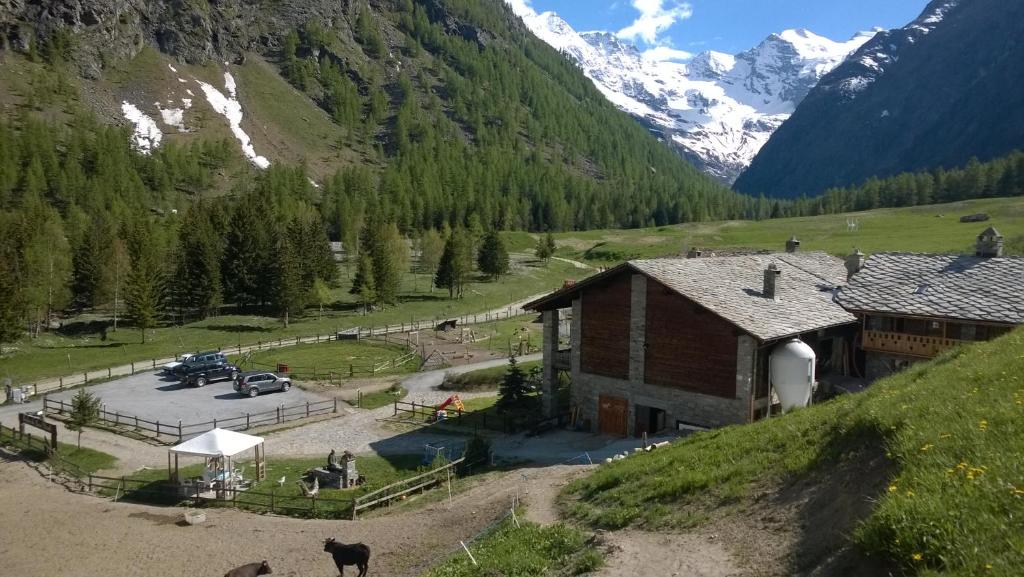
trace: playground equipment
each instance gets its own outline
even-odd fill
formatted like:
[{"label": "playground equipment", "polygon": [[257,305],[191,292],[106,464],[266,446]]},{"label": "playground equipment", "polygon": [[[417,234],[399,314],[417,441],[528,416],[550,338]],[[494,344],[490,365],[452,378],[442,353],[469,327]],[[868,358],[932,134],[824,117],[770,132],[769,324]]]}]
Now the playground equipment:
[{"label": "playground equipment", "polygon": [[465,407],[458,394],[451,396],[435,408],[435,421],[439,421],[444,420],[447,416],[446,407],[453,405],[458,411],[464,411]]}]

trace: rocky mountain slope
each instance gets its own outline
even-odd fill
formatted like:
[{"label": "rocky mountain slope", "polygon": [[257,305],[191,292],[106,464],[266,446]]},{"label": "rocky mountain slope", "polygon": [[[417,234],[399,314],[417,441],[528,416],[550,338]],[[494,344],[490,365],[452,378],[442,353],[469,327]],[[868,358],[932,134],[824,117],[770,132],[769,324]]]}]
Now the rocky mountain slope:
[{"label": "rocky mountain slope", "polygon": [[639,119],[701,169],[724,182],[731,183],[748,164],[772,134],[789,116],[818,80],[873,36],[874,32],[862,33],[845,42],[835,42],[806,30],[790,30],[771,35],[754,48],[735,55],[712,51],[703,52],[687,63],[648,60],[636,47],[607,32],[578,32],[554,12],[528,13],[520,14],[526,25],[541,39],[572,58],[610,101]]},{"label": "rocky mountain slope", "polygon": [[609,102],[576,67],[527,31],[501,0],[0,0],[0,116],[17,119],[23,110],[35,110],[48,117],[75,116],[83,106],[106,121],[130,127],[135,148],[144,154],[175,144],[227,139],[242,153],[246,167],[303,166],[313,184],[341,198],[339,214],[359,213],[372,203],[407,231],[475,223],[536,230],[662,224],[711,218],[734,218],[748,214],[749,202],[696,170]]},{"label": "rocky mountain slope", "polygon": [[995,0],[933,0],[918,18],[903,28],[879,34],[821,80],[782,127],[771,138],[735,185],[737,190],[786,197],[818,193],[830,187],[857,184],[872,176],[887,176],[906,171],[963,165],[973,156],[986,160],[1024,146],[1024,93],[1019,89],[1024,73],[1024,3]]}]

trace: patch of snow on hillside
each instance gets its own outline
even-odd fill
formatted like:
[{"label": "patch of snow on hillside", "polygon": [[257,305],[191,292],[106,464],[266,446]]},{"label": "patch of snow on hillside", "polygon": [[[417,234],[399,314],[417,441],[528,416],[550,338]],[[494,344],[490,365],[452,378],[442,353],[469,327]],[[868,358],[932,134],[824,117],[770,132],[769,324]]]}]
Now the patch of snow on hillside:
[{"label": "patch of snow on hillside", "polygon": [[241,145],[243,153],[253,164],[260,168],[267,168],[270,164],[269,159],[256,154],[250,138],[241,127],[243,115],[240,103],[237,99],[237,85],[229,72],[225,72],[225,88],[231,96],[225,96],[222,92],[211,85],[201,81],[197,81],[211,107],[226,118],[233,133]]},{"label": "patch of snow on hillside", "polygon": [[180,132],[185,132],[186,128],[184,124],[184,109],[180,108],[161,108],[159,109],[163,122],[167,125],[177,128]]},{"label": "patch of snow on hillside", "polygon": [[177,73],[178,71],[174,66],[169,63],[168,62],[168,67],[172,72]]},{"label": "patch of snow on hillside", "polygon": [[133,141],[137,150],[143,154],[148,154],[160,144],[163,135],[157,124],[152,118],[145,114],[134,105],[126,101],[122,101],[122,112],[126,119],[133,124]]}]

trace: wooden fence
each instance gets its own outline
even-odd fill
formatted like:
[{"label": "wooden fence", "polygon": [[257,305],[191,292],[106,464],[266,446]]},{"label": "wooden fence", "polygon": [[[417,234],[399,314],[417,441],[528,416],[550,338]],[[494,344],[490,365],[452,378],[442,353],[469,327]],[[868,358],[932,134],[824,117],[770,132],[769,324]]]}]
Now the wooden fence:
[{"label": "wooden fence", "polygon": [[38,435],[34,435],[29,432],[21,433],[19,428],[13,428],[0,424],[0,445],[8,445],[17,447],[24,450],[38,451],[42,454],[51,454],[51,449],[48,436]]},{"label": "wooden fence", "polygon": [[[360,327],[349,329],[338,329],[333,334],[290,337],[258,341],[254,344],[225,346],[218,349],[225,354],[242,355],[247,353],[304,344],[325,342],[345,337],[370,338],[415,331],[434,330],[443,322],[453,320],[462,325],[477,324],[507,319],[531,313],[520,307],[510,307],[499,311],[417,321],[380,326]],[[53,391],[60,391],[99,380],[133,375],[137,373],[155,370],[163,365],[176,360],[175,356],[137,360],[124,365],[86,371],[53,378],[42,379],[34,383],[28,383],[33,389],[33,394],[41,394]]]},{"label": "wooden fence", "polygon": [[[325,379],[333,383],[337,379],[345,377],[364,376],[375,376],[379,373],[400,368],[416,358],[419,354],[413,350],[409,352],[377,363],[359,364],[350,363],[349,365],[340,367],[300,367],[289,364],[288,375],[295,378]],[[276,370],[276,364],[250,362],[245,365],[267,370]]]},{"label": "wooden fence", "polygon": [[197,493],[186,495],[180,494],[176,486],[159,481],[133,479],[129,477],[113,477],[88,474],[82,480],[85,489],[105,496],[147,503],[176,504],[186,501],[195,506],[230,506],[259,512],[280,513],[296,516],[346,518],[351,515],[352,499],[325,498],[317,496],[309,497],[291,494],[280,494],[272,488],[270,492],[233,488],[225,489],[217,496],[208,496]]},{"label": "wooden fence", "polygon": [[[324,401],[312,402],[290,406],[280,406],[273,410],[256,413],[249,413],[224,419],[215,419],[206,422],[185,424],[180,420],[171,423],[149,420],[132,415],[101,409],[98,418],[99,423],[119,430],[126,429],[141,435],[160,440],[170,437],[178,442],[199,435],[215,428],[229,429],[239,431],[267,425],[274,425],[305,418],[327,414],[336,414],[338,410],[337,399],[329,399]],[[44,397],[43,408],[44,414],[69,415],[72,407],[70,402]]]},{"label": "wooden fence", "polygon": [[470,411],[462,411],[452,406],[446,407],[446,417],[441,421],[436,420],[436,405],[396,400],[393,404],[393,417],[398,417],[445,426],[473,428],[474,432],[481,429],[497,431],[506,434],[513,434],[524,431],[530,434],[536,434],[547,430],[564,426],[569,423],[571,415],[567,412],[561,413],[553,417],[544,417],[537,415],[497,415],[488,410]]},{"label": "wooden fence", "polygon": [[416,491],[423,491],[440,483],[454,473],[455,468],[466,461],[464,456],[445,465],[413,477],[396,482],[359,497],[354,500],[351,513],[351,519],[356,519],[359,511],[383,505],[388,505],[394,500]]}]

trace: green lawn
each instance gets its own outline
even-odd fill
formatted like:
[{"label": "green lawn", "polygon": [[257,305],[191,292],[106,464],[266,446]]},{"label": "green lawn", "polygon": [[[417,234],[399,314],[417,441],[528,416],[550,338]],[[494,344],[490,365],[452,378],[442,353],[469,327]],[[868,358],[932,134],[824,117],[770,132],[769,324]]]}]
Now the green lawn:
[{"label": "green lawn", "polygon": [[28,458],[37,461],[47,461],[53,469],[74,476],[83,473],[94,473],[98,471],[111,469],[116,466],[117,458],[112,455],[86,447],[79,448],[76,444],[63,443],[58,441],[57,447],[56,458],[51,458],[42,447],[39,435],[33,434],[35,440],[31,445],[25,440],[13,436],[5,429],[0,432],[0,444],[18,448]]},{"label": "green lawn", "polygon": [[[446,375],[445,379],[440,388],[444,390],[461,391],[496,390],[502,382],[508,370],[508,364],[501,366],[478,370],[466,373]],[[528,374],[536,368],[541,366],[541,361],[532,361],[530,362],[519,363],[519,367]]]},{"label": "green lawn", "polygon": [[[336,378],[345,378],[351,375],[363,376],[374,366],[401,357],[409,352],[403,345],[389,344],[372,340],[359,341],[332,341],[315,344],[306,344],[258,352],[251,357],[251,361],[243,366],[243,370],[274,370],[279,363],[289,364],[289,373],[296,378],[306,379],[315,378],[326,379],[332,375]],[[376,375],[403,374],[416,371],[420,365],[416,358],[398,367],[386,367]],[[242,357],[234,357],[234,361],[240,361]]]},{"label": "green lawn", "polygon": [[635,456],[600,467],[595,473],[566,487],[567,509],[572,518],[602,527],[640,526],[649,529],[690,526],[729,511],[751,507],[758,493],[781,482],[819,479],[838,474],[848,476],[836,483],[870,484],[871,455],[883,462],[874,508],[853,533],[854,542],[872,557],[890,560],[911,575],[972,576],[976,575],[1017,576],[1024,567],[1024,383],[1024,328],[997,340],[958,349],[873,385],[864,393],[842,397],[771,420],[694,435],[653,453]]},{"label": "green lawn", "polygon": [[[303,496],[297,482],[308,469],[325,465],[325,458],[271,459],[267,460],[267,472],[266,479],[254,485],[251,492],[239,493],[240,502],[235,506],[260,511],[270,509],[272,492],[275,506],[282,508],[281,512],[298,516],[309,516],[310,500]],[[422,455],[399,455],[383,457],[371,454],[357,456],[357,467],[360,474],[366,476],[367,482],[358,488],[349,490],[338,490],[321,487],[317,506],[320,516],[331,518],[349,518],[352,499],[405,478],[413,476],[428,469],[421,464]],[[145,482],[144,488],[153,491],[167,486],[167,472],[162,469],[145,469],[128,476],[130,480]],[[155,494],[129,494],[128,498],[139,501],[172,504],[179,502],[177,498]],[[180,472],[183,477],[193,477],[202,475],[202,464],[193,464],[181,467]],[[242,462],[237,466],[244,467],[242,475],[250,479],[255,471],[251,462]],[[283,476],[286,481],[279,486],[279,481]],[[289,507],[300,510],[289,511]]]},{"label": "green lawn", "polygon": [[[4,348],[0,358],[0,378],[10,378],[17,383],[178,354],[276,340],[283,337],[331,333],[345,328],[378,326],[428,319],[439,319],[494,309],[520,299],[554,289],[566,279],[575,279],[585,275],[567,264],[553,261],[546,266],[531,262],[517,264],[513,273],[497,282],[474,282],[462,300],[449,300],[447,292],[429,291],[429,275],[405,275],[400,305],[363,315],[347,291],[350,280],[342,272],[342,286],[334,292],[338,302],[323,313],[323,319],[312,308],[304,318],[293,322],[285,329],[279,319],[252,315],[223,315],[180,326],[168,326],[148,331],[146,344],[141,344],[139,331],[123,325],[117,332],[109,331],[107,341],[101,341],[97,333],[74,335],[45,334],[37,339],[25,339]],[[74,320],[90,320],[96,316],[64,321],[67,326]]]},{"label": "green lawn", "polygon": [[[782,250],[787,239],[794,235],[802,242],[801,250],[818,250],[840,255],[849,254],[854,246],[867,253],[886,251],[931,252],[973,252],[975,238],[987,225],[995,226],[1019,250],[1024,250],[1024,198],[998,198],[898,209],[882,209],[868,212],[756,221],[734,221],[687,224],[635,230],[600,230],[557,234],[558,255],[605,266],[629,259],[684,254],[690,247],[715,248],[745,248]],[[959,216],[980,212],[989,213],[993,219],[984,223],[959,223]],[[510,243],[519,248],[535,242],[527,233],[515,233]],[[847,220],[855,220],[859,226],[856,231],[848,231]]]},{"label": "green lawn", "polygon": [[477,564],[473,563],[462,550],[427,573],[428,577],[489,577],[493,576],[530,577],[579,575],[596,571],[603,564],[601,554],[587,543],[587,535],[581,531],[563,524],[544,526],[520,520],[518,528],[510,518],[500,523],[497,528],[469,546]]},{"label": "green lawn", "polygon": [[358,408],[369,410],[391,405],[397,400],[401,400],[407,395],[408,391],[397,384],[386,390],[366,393],[362,395]]}]

